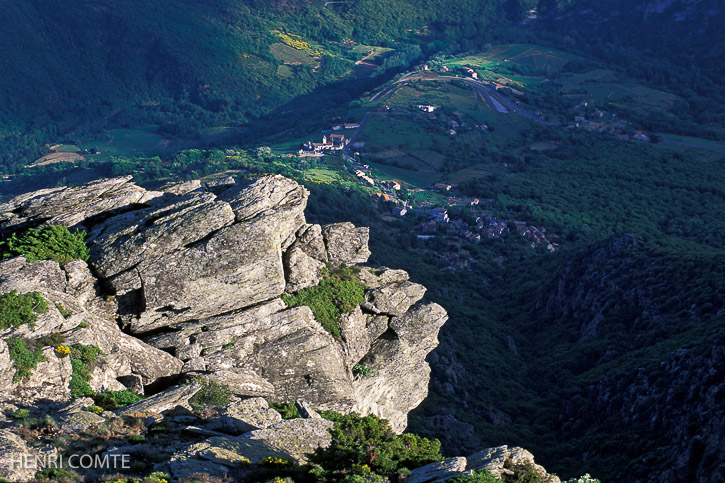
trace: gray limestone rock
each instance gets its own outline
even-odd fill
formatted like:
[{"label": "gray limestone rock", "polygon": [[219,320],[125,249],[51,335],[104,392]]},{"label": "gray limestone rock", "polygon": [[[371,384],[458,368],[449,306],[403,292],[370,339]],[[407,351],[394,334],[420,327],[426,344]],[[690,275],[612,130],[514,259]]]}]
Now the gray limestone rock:
[{"label": "gray limestone rock", "polygon": [[314,418],[306,419],[298,418],[283,421],[264,429],[252,431],[240,437],[240,439],[248,439],[254,441],[259,441],[283,453],[296,462],[303,464],[307,462],[307,456],[320,448],[326,448],[331,444],[332,438],[328,430],[333,427],[333,422],[320,418]]},{"label": "gray limestone rock", "polygon": [[380,315],[367,315],[366,330],[367,331],[369,340],[373,341],[378,338],[382,335],[388,330],[390,318],[388,316]]},{"label": "gray limestone rock", "polygon": [[311,257],[324,263],[328,263],[327,251],[324,238],[322,232],[322,227],[319,225],[310,225],[308,224],[299,229],[296,235],[296,240],[293,246],[299,248]]},{"label": "gray limestone rock", "polygon": [[462,475],[466,471],[467,462],[465,457],[455,457],[426,465],[412,470],[411,474],[405,480],[406,483],[428,483],[445,481]]},{"label": "gray limestone rock", "polygon": [[371,344],[366,326],[366,317],[362,312],[360,307],[356,307],[350,314],[342,314],[340,328],[341,334],[344,341],[344,348],[347,358],[348,367],[352,367],[366,355],[370,348]]},{"label": "gray limestone rock", "polygon": [[199,189],[201,188],[201,180],[192,180],[184,182],[173,182],[167,183],[158,188],[158,192],[159,191],[176,195],[180,196]]},{"label": "gray limestone rock", "polygon": [[13,366],[13,361],[10,359],[10,355],[8,347],[4,340],[0,338],[0,402],[9,399],[7,392],[10,391],[13,386],[12,379],[15,373],[15,370]]},{"label": "gray limestone rock", "polygon": [[49,290],[61,292],[66,288],[66,275],[57,262],[51,261],[37,261],[29,262],[23,257],[20,256],[5,260],[0,261],[0,293],[6,293],[13,290],[23,293],[34,291]]},{"label": "gray limestone rock", "polygon": [[406,271],[400,270],[396,270],[383,267],[384,268],[377,269],[366,267],[360,271],[360,278],[366,286],[372,289],[378,288],[383,286],[407,281],[409,277]]},{"label": "gray limestone rock", "polygon": [[97,424],[104,422],[105,418],[99,415],[86,411],[80,411],[62,415],[58,421],[61,432],[69,434],[72,433],[76,433],[87,430]]},{"label": "gray limestone rock", "polygon": [[272,409],[264,398],[259,397],[255,397],[238,401],[232,402],[220,411],[219,417],[210,427],[234,434],[240,434],[259,429],[264,429],[282,421],[282,417],[276,410]]},{"label": "gray limestone rock", "polygon": [[[32,481],[36,472],[40,470],[31,461],[38,452],[28,447],[22,439],[8,429],[0,429],[0,478],[12,482]],[[22,458],[27,458],[32,464],[25,464]]]},{"label": "gray limestone rock", "polygon": [[423,298],[426,290],[422,285],[406,281],[383,286],[370,290],[365,295],[366,303],[363,307],[372,312],[396,316],[401,316],[414,304]]},{"label": "gray limestone rock", "polygon": [[436,336],[440,328],[447,319],[447,315],[444,309],[440,305],[420,303],[399,317],[393,317],[390,321],[389,326],[401,340],[411,346],[420,346],[430,339],[431,335]]},{"label": "gray limestone rock", "polygon": [[[407,422],[407,413],[421,403],[428,393],[428,383],[430,376],[430,368],[425,361],[426,355],[438,345],[437,335],[440,328],[448,318],[445,310],[437,304],[427,304],[419,303],[402,318],[405,322],[396,324],[407,329],[400,329],[404,337],[385,337],[377,339],[366,356],[362,359],[361,364],[376,373],[358,378],[354,382],[357,401],[353,409],[360,414],[375,414],[389,420],[392,428],[399,432],[406,428]],[[413,337],[414,332],[421,337]],[[391,322],[391,328],[395,325]]]},{"label": "gray limestone rock", "polygon": [[[330,337],[307,307],[287,308],[280,296],[318,283],[325,263],[332,269],[365,262],[370,254],[368,247],[369,230],[345,222],[322,227],[305,223],[304,214],[308,193],[300,184],[280,176],[268,176],[254,182],[203,189],[196,183],[164,187],[165,193],[145,191],[123,178],[72,188],[46,190],[19,197],[0,207],[0,230],[46,222],[72,222],[88,229],[92,256],[89,266],[77,260],[60,267],[54,262],[27,262],[21,257],[0,262],[0,290],[39,291],[52,304],[48,313],[40,317],[35,333],[26,328],[17,334],[33,338],[56,330],[66,336],[68,344],[96,345],[104,352],[90,382],[96,390],[132,387],[136,392],[162,378],[179,374],[198,374],[229,385],[235,394],[246,397],[261,396],[278,401],[306,401],[307,407],[377,415],[389,419],[397,432],[405,429],[407,412],[419,404],[427,393],[430,370],[424,358],[437,344],[437,332],[447,316],[438,305],[420,303],[425,288],[409,281],[405,271],[363,268],[359,277],[369,288],[364,305],[341,317],[341,338]],[[67,398],[67,368],[58,367],[53,373],[43,366],[27,397]],[[123,411],[155,413],[186,403],[191,396],[186,386],[162,393]],[[239,432],[270,423],[241,402],[222,415]],[[3,341],[0,345],[0,375],[14,373]],[[359,362],[376,373],[353,378],[351,368]],[[70,362],[50,354],[46,364],[64,365]],[[54,306],[56,302],[72,314],[64,318]],[[217,469],[233,463],[214,461]],[[177,458],[177,467],[190,467]],[[287,448],[298,458],[302,452]],[[185,461],[202,461],[196,455]],[[15,384],[0,389],[15,390]]]},{"label": "gray limestone rock", "polygon": [[[326,409],[347,408],[354,402],[354,398],[351,378],[345,364],[345,355],[339,343],[327,333],[314,318],[310,308],[302,306],[274,313],[263,319],[253,320],[245,327],[246,333],[234,337],[234,346],[206,355],[207,370],[212,377],[220,371],[225,371],[257,375],[273,387],[273,394],[267,394],[274,400],[287,401],[297,399],[303,399]],[[241,395],[260,395],[239,393]]]},{"label": "gray limestone rock", "polygon": [[312,286],[318,285],[321,280],[322,271],[325,267],[324,263],[308,255],[304,250],[293,244],[283,257],[284,265],[287,281],[286,292],[293,293]]},{"label": "gray limestone rock", "polygon": [[178,374],[183,366],[183,362],[167,353],[121,331],[116,324],[87,312],[83,317],[89,327],[77,328],[67,333],[66,344],[81,344],[99,347],[104,352],[103,363],[92,373],[93,377],[91,384],[96,390],[105,389],[119,390],[125,388],[116,381],[118,377],[135,376],[141,376],[143,385],[148,385],[160,378]]},{"label": "gray limestone rock", "polygon": [[98,281],[91,273],[86,262],[79,260],[73,260],[62,267],[66,277],[65,293],[74,298],[76,302],[86,308],[90,308],[93,304],[95,298],[99,291],[99,286]]},{"label": "gray limestone rock", "polygon": [[215,193],[219,193],[236,184],[236,182],[232,176],[226,176],[228,177],[218,179],[211,181],[206,182],[205,185],[206,189],[210,191]]},{"label": "gray limestone rock", "polygon": [[178,406],[189,408],[188,401],[202,388],[201,384],[193,383],[174,387],[143,400],[115,411],[115,413],[121,416],[128,416],[136,414],[150,413],[159,414],[173,409]]},{"label": "gray limestone rock", "polygon": [[211,238],[189,248],[172,253],[138,268],[143,290],[143,303],[146,309],[137,321],[132,323],[131,330],[136,333],[146,332],[180,322],[208,317],[265,302],[281,295],[285,287],[285,282],[280,249],[272,233],[274,226],[264,226],[263,221],[255,225],[237,224],[222,229]]},{"label": "gray limestone rock", "polygon": [[117,212],[148,201],[161,194],[148,191],[130,182],[132,176],[118,178],[107,179],[91,182],[76,188],[66,187],[38,191],[14,198],[8,202],[0,205],[0,234],[13,230],[43,223],[54,224],[64,224],[70,227],[82,227],[89,218]]},{"label": "gray limestone rock", "polygon": [[192,192],[182,196],[167,198],[164,202],[145,209],[129,212],[110,218],[94,227],[89,233],[88,243],[90,247],[92,266],[101,276],[107,278],[139,265],[147,265],[163,256],[199,241],[211,233],[232,224],[234,220],[234,214],[228,204],[217,201],[213,194],[200,192]]},{"label": "gray limestone rock", "polygon": [[265,217],[289,210],[303,212],[306,205],[308,193],[303,187],[294,181],[279,175],[271,175],[259,179],[248,185],[236,185],[224,191],[219,195],[220,199],[230,204],[236,216],[238,222],[248,221],[260,217]]},{"label": "gray limestone rock", "polygon": [[252,463],[257,463],[267,457],[289,458],[288,455],[264,441],[252,440],[244,437],[222,436],[215,436],[198,443],[192,444],[172,456],[169,463],[169,470],[174,478],[183,478],[196,473],[202,473],[214,476],[223,476],[228,474],[231,468],[236,468]]},{"label": "gray limestone rock", "polygon": [[33,369],[29,378],[19,381],[13,389],[13,395],[19,401],[26,403],[43,399],[54,401],[65,402],[70,398],[70,392],[69,385],[72,373],[72,366],[69,358],[56,356],[52,347],[46,347],[42,352],[44,359]]},{"label": "gray limestone rock", "polygon": [[360,263],[365,263],[371,254],[368,248],[369,234],[369,228],[365,227],[355,227],[352,223],[346,222],[323,226],[322,230],[330,266],[334,269],[344,265],[349,266]]},{"label": "gray limestone rock", "polygon": [[468,462],[467,469],[477,471],[486,470],[490,472],[495,476],[500,478],[505,474],[510,474],[511,469],[520,464],[531,464],[535,470],[545,478],[549,478],[549,483],[560,483],[559,478],[554,475],[549,475],[543,466],[537,465],[534,461],[534,456],[528,451],[519,447],[510,448],[506,445],[484,450],[468,457]]}]

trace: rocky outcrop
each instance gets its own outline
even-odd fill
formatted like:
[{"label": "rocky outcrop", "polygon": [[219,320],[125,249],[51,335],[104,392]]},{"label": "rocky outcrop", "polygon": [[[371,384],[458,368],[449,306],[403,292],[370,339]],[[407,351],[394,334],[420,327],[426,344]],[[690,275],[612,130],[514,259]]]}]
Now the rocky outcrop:
[{"label": "rocky outcrop", "polygon": [[[221,427],[226,432],[232,432],[246,424],[257,425],[261,427],[237,436],[217,435],[200,442],[190,444],[173,455],[167,467],[175,478],[182,478],[200,471],[209,475],[222,476],[229,473],[229,469],[249,464],[256,464],[266,458],[276,458],[285,461],[303,464],[308,463],[308,457],[319,449],[328,447],[331,442],[331,435],[329,431],[333,426],[332,422],[322,418],[303,403],[297,403],[304,417],[282,421],[279,413],[268,407],[267,403],[262,398],[254,398],[232,403],[222,410],[226,424]],[[218,421],[212,421],[209,426],[218,426]]]},{"label": "rocky outcrop", "polygon": [[268,402],[264,398],[258,397],[254,397],[243,400],[233,402],[220,411],[219,417],[211,426],[216,429],[218,429],[234,434],[240,434],[260,429],[264,429],[282,421],[281,415],[269,406]]},{"label": "rocky outcrop", "polygon": [[[430,371],[424,357],[437,345],[437,333],[447,316],[440,306],[423,302],[424,287],[409,281],[405,271],[363,267],[359,279],[368,287],[365,302],[341,318],[340,337],[333,337],[322,327],[308,307],[287,308],[281,297],[319,284],[326,271],[367,262],[369,230],[345,222],[323,226],[306,223],[304,213],[309,193],[298,183],[280,176],[268,176],[252,182],[236,183],[228,179],[205,187],[195,182],[170,184],[150,192],[123,178],[99,181],[75,188],[59,188],[22,195],[0,206],[0,234],[44,223],[63,223],[88,230],[90,262],[74,261],[61,267],[53,261],[28,262],[21,257],[0,262],[0,291],[38,292],[51,303],[48,313],[39,315],[35,330],[25,326],[3,331],[0,335],[35,339],[54,332],[63,336],[67,343],[99,347],[103,353],[93,369],[90,384],[95,391],[129,389],[141,394],[150,387],[165,386],[184,375],[200,375],[229,385],[244,407],[260,396],[273,401],[305,400],[311,407],[374,414],[389,419],[396,432],[406,428],[407,414],[426,397]],[[54,355],[50,346],[45,364],[56,364],[34,374],[40,381],[56,381],[42,390],[26,381],[6,388],[32,400],[41,396],[59,400],[67,398],[68,359]],[[234,431],[255,430],[261,439],[268,429],[265,419],[240,420],[232,407],[220,419],[240,421]],[[0,345],[0,374],[13,370],[4,346]],[[353,374],[356,364],[368,369]]]},{"label": "rocky outcrop", "polygon": [[135,206],[143,204],[161,195],[161,193],[148,191],[130,182],[133,177],[128,177],[109,179],[92,182],[77,188],[63,187],[41,190],[16,197],[6,203],[0,205],[0,235],[19,229],[44,223],[53,224],[62,224],[72,227],[84,227],[95,218],[130,209]]},{"label": "rocky outcrop", "polygon": [[359,263],[365,263],[370,255],[370,251],[368,249],[369,229],[365,227],[356,228],[352,223],[346,222],[324,226],[322,231],[327,252],[328,262],[333,269],[343,265],[353,265]]},{"label": "rocky outcrop", "polygon": [[498,478],[515,477],[517,469],[524,465],[530,471],[538,475],[537,481],[545,481],[549,483],[560,483],[560,479],[556,476],[547,473],[546,469],[535,463],[533,455],[525,449],[517,447],[512,448],[501,446],[484,450],[468,457],[456,457],[433,463],[414,469],[406,480],[406,483],[430,483],[444,481],[465,475],[470,475],[476,472],[486,471]]},{"label": "rocky outcrop", "polygon": [[189,408],[189,400],[201,389],[201,385],[197,383],[193,383],[176,387],[160,393],[116,411],[120,416],[129,415],[151,413],[159,414],[177,407]]},{"label": "rocky outcrop", "polygon": [[[17,481],[29,481],[33,480],[36,472],[35,466],[32,460],[38,452],[28,447],[23,439],[9,430],[5,429],[0,429],[0,478],[6,481],[16,482]],[[26,459],[31,461],[31,464],[27,464]]]}]

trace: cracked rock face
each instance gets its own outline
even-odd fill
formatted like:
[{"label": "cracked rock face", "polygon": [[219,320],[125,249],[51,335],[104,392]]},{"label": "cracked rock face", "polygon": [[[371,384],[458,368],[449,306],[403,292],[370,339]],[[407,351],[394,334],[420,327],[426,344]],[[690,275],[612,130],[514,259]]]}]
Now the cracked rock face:
[{"label": "cracked rock face", "polygon": [[[361,268],[360,279],[368,287],[363,304],[342,317],[340,339],[327,334],[308,307],[288,308],[280,297],[320,284],[324,270],[365,263],[370,255],[368,247],[369,229],[344,222],[323,226],[306,223],[304,213],[309,193],[299,184],[281,176],[268,176],[252,182],[236,183],[230,180],[204,186],[199,182],[178,183],[150,192],[123,178],[103,180],[74,188],[57,188],[26,194],[0,205],[0,235],[46,223],[63,223],[88,230],[90,262],[74,261],[62,267],[51,261],[28,262],[21,257],[0,262],[0,293],[39,291],[49,302],[50,312],[40,315],[34,331],[25,326],[0,332],[0,337],[21,336],[32,340],[55,331],[65,336],[68,344],[95,345],[104,351],[90,384],[97,390],[127,388],[139,393],[162,380],[172,384],[185,374],[202,375],[230,386],[235,395],[248,398],[261,396],[274,401],[304,400],[312,408],[377,415],[389,419],[396,432],[405,429],[408,413],[426,397],[430,370],[424,358],[437,344],[437,332],[448,317],[442,307],[422,301],[425,288],[408,280],[408,275],[401,270]],[[66,369],[58,366],[54,376],[41,367],[32,380],[14,384],[3,376],[0,390],[30,398],[67,399]],[[0,374],[14,374],[4,341],[0,345]],[[238,430],[257,428],[261,435],[277,424],[261,420],[242,423]],[[353,375],[352,367],[359,364],[374,372]],[[50,351],[47,364],[67,364]],[[72,314],[64,316],[53,307],[56,302]],[[243,444],[269,446],[259,440],[249,439]],[[196,449],[210,454],[212,446]]]}]

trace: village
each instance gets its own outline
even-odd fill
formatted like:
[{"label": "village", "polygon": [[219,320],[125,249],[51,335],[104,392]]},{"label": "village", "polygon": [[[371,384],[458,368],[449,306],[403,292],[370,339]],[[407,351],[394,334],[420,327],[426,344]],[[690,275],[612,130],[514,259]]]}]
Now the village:
[{"label": "village", "polygon": [[[300,156],[323,156],[327,154],[342,154],[347,171],[356,177],[362,184],[371,189],[372,194],[378,199],[382,218],[389,221],[402,218],[415,220],[411,232],[418,239],[424,241],[437,239],[437,247],[441,246],[442,239],[444,250],[436,250],[436,257],[446,265],[442,270],[468,270],[475,262],[471,250],[465,249],[465,245],[476,245],[486,240],[503,239],[511,233],[525,238],[533,249],[542,246],[551,253],[560,246],[547,238],[545,228],[539,228],[521,220],[502,219],[494,214],[493,209],[496,200],[461,196],[455,184],[436,183],[423,189],[404,189],[399,181],[378,179],[369,165],[364,163],[358,153],[348,154],[351,147],[362,148],[365,144],[352,142],[353,137],[342,134],[323,132],[322,143],[307,141],[298,152]],[[428,202],[414,203],[406,196],[401,195],[406,192],[419,193],[424,191],[436,192],[448,197],[444,206]],[[344,129],[358,129],[360,124],[345,124]],[[419,110],[433,112],[433,106],[419,106]],[[339,131],[334,124],[330,131]]]}]

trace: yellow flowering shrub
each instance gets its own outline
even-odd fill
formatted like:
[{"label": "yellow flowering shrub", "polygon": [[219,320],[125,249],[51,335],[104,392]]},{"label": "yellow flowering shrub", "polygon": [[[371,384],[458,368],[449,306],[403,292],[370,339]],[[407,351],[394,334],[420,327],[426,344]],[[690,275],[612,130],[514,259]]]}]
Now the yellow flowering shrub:
[{"label": "yellow flowering shrub", "polygon": [[59,357],[66,357],[70,355],[72,350],[68,347],[63,345],[58,345],[54,350],[55,354]]}]

